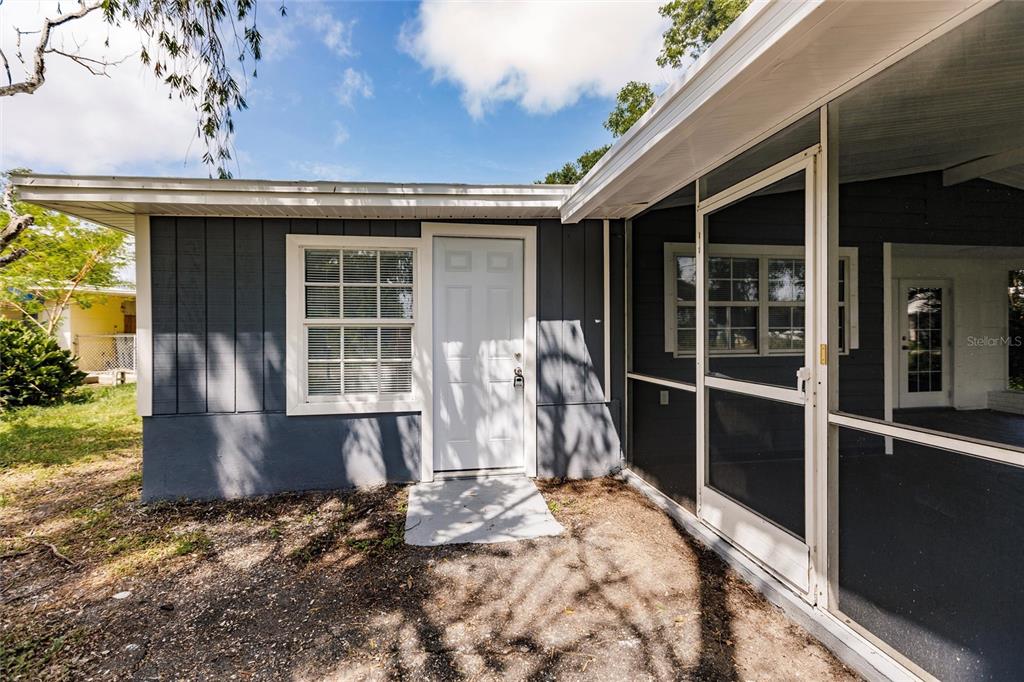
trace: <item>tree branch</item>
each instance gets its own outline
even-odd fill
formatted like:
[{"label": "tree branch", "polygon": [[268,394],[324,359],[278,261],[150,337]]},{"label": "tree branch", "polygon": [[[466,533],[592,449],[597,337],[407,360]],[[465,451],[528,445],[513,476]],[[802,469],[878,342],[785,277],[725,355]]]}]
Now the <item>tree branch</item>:
[{"label": "tree branch", "polygon": [[16,248],[4,254],[8,246],[23,232],[34,223],[34,217],[30,214],[20,214],[15,206],[13,195],[13,184],[8,179],[2,197],[2,210],[8,214],[8,224],[0,232],[0,269],[24,257],[29,252],[24,248]]},{"label": "tree branch", "polygon": [[[82,3],[77,11],[54,18],[45,18],[40,34],[39,41],[34,50],[34,62],[31,74],[23,80],[16,83],[10,83],[5,86],[0,86],[0,96],[11,96],[19,94],[29,94],[35,92],[45,81],[46,60],[45,56],[49,50],[49,43],[51,30],[64,24],[81,18],[102,7],[102,0],[93,0],[89,4]],[[19,45],[22,32],[18,31]],[[6,56],[4,60],[6,65]]]},{"label": "tree branch", "polygon": [[11,73],[10,66],[8,59],[4,51],[0,47],[0,60],[2,60],[2,64],[6,75],[8,85],[11,85],[13,82]]},{"label": "tree branch", "polygon": [[99,60],[59,50],[55,48],[47,49],[45,53],[53,53],[64,57],[80,65],[93,75],[109,77],[107,70],[108,67],[118,65],[124,62],[126,57],[113,61]]},{"label": "tree branch", "polygon": [[8,300],[7,302],[15,307],[18,311],[22,313],[24,319],[29,320],[37,326],[41,331],[46,332],[46,326],[39,322],[31,312],[12,300]]},{"label": "tree branch", "polygon": [[63,316],[65,310],[78,287],[86,278],[99,262],[100,258],[103,254],[101,251],[93,251],[88,256],[85,262],[76,274],[70,281],[70,285],[54,306],[46,326],[46,333],[52,336],[54,327],[55,328]]}]

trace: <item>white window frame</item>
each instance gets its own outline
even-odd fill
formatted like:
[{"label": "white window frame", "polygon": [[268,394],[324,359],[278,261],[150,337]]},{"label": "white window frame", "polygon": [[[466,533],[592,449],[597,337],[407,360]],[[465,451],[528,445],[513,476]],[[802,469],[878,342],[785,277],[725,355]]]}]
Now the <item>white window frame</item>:
[{"label": "white window frame", "polygon": [[[424,374],[423,353],[429,349],[429,341],[423,338],[424,330],[429,333],[429,326],[422,323],[430,313],[430,305],[422,294],[424,277],[429,277],[429,264],[423,264],[422,239],[414,238],[288,234],[286,238],[286,381],[287,385],[286,410],[287,415],[355,414],[422,411],[424,392],[430,390],[429,377]],[[306,327],[317,323],[306,321],[304,309],[305,293],[304,254],[307,249],[370,250],[407,250],[413,252],[413,293],[414,309],[412,321],[412,392],[397,394],[354,394],[334,396],[308,396],[306,386],[307,380]],[[410,325],[408,320],[368,320],[362,322],[378,326]]]},{"label": "white window frame", "polygon": [[[758,349],[754,352],[738,350],[721,350],[710,352],[711,356],[803,356],[804,350],[770,350],[769,345],[768,313],[771,307],[800,305],[801,302],[769,301],[767,297],[768,285],[768,261],[774,259],[805,258],[804,246],[782,245],[720,245],[709,245],[708,255],[714,257],[759,258],[759,298],[757,302],[715,302],[714,305],[752,307],[758,307]],[[680,256],[696,257],[694,243],[665,242],[664,247],[664,261],[663,265],[664,281],[664,350],[677,358],[695,357],[696,351],[680,351],[677,346],[676,316],[677,312],[676,270],[675,257]],[[858,255],[858,247],[840,247],[840,258],[846,261],[846,300],[840,303],[840,309],[846,317],[846,342],[842,354],[847,355],[851,349],[859,348]]]}]

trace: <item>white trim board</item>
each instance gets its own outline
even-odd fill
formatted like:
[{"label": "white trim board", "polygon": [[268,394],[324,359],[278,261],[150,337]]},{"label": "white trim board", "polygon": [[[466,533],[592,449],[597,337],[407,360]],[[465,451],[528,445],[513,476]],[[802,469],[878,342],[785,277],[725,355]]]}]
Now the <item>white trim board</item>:
[{"label": "white trim board", "polygon": [[602,291],[603,301],[603,317],[601,322],[603,326],[604,366],[603,388],[605,401],[610,402],[612,398],[611,393],[611,306],[610,299],[611,295],[610,268],[611,263],[610,254],[610,221],[606,219],[603,222],[602,240],[603,248],[603,287]]},{"label": "white trim board", "polygon": [[[360,236],[316,235],[291,233],[285,237],[286,287],[285,305],[286,323],[286,412],[288,416],[335,414],[358,414],[421,411],[424,394],[429,390],[430,382],[422,371],[422,349],[430,346],[423,334],[423,321],[431,315],[429,299],[425,301],[421,292],[425,258],[420,238]],[[333,400],[315,401],[307,400],[305,388],[305,338],[302,306],[305,299],[303,249],[310,248],[329,248],[406,249],[414,251],[415,273],[413,291],[415,311],[412,323],[414,355],[413,360],[413,394],[386,398],[375,395],[363,396],[341,396]]]},{"label": "white trim board", "polygon": [[137,412],[140,417],[152,416],[153,361],[151,256],[150,225],[149,215],[137,215],[135,220],[136,289],[134,293],[136,301],[136,374]]}]

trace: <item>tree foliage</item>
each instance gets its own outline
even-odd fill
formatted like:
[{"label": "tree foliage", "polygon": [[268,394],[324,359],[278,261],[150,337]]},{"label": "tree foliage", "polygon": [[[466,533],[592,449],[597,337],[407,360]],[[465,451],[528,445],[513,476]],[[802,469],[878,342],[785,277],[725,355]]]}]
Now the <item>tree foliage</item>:
[{"label": "tree foliage", "polygon": [[546,175],[543,184],[574,184],[580,181],[591,169],[610,147],[610,145],[606,145],[599,148],[585,152],[575,161],[566,163],[563,167]]},{"label": "tree foliage", "polygon": [[[48,334],[52,334],[70,304],[75,303],[86,308],[104,297],[90,290],[120,285],[119,272],[131,259],[124,234],[107,228],[83,224],[65,215],[16,201],[15,207],[18,214],[32,216],[35,226],[22,234],[18,241],[19,247],[27,249],[27,254],[0,271],[0,304],[18,310]],[[8,215],[0,212],[0,224],[8,223]],[[33,317],[45,311],[45,319],[35,322]]]},{"label": "tree foliage", "polygon": [[749,4],[750,0],[671,0],[659,8],[659,13],[664,17],[671,19],[672,25],[663,35],[663,48],[657,59],[658,66],[678,68],[684,66],[687,58],[695,58],[725,31]]},{"label": "tree foliage", "polygon": [[[107,22],[116,26],[127,25],[137,30],[140,38],[140,58],[167,87],[171,95],[192,103],[196,113],[196,132],[205,149],[201,159],[211,173],[223,178],[230,178],[235,112],[247,108],[242,85],[252,66],[251,75],[257,76],[255,65],[262,57],[262,38],[256,23],[257,0],[76,0],[69,9],[58,4],[57,15],[41,18],[37,29],[13,27],[15,56],[24,69],[24,76],[15,81],[4,42],[0,40],[0,64],[6,77],[6,85],[0,85],[0,97],[31,95],[46,83],[46,65],[50,59],[67,59],[81,66],[93,76],[109,76],[108,68],[121,62],[101,55],[84,53],[82,44],[72,50],[56,46],[53,40],[54,31],[99,11]],[[9,184],[3,196],[2,208],[11,218],[0,233],[0,271],[22,257],[29,251],[19,238],[33,223],[33,214],[17,212]],[[26,57],[21,44],[24,36],[33,36],[36,42]],[[286,8],[281,0],[278,11],[285,16]]]},{"label": "tree foliage", "polygon": [[[140,36],[140,58],[167,87],[171,95],[192,103],[197,117],[197,137],[206,147],[201,159],[211,172],[221,177],[231,177],[229,165],[234,127],[233,114],[247,107],[242,85],[247,74],[256,75],[255,63],[262,57],[262,38],[256,23],[257,0],[77,0],[66,13],[59,4],[57,16],[41,18],[38,29],[15,27],[16,56],[24,68],[24,77],[16,81],[12,78],[9,59],[0,44],[0,64],[4,67],[7,83],[0,86],[0,96],[29,95],[44,85],[48,59],[68,59],[80,65],[93,75],[107,76],[108,68],[124,60],[111,60],[101,54],[86,53],[81,46],[73,50],[55,46],[52,39],[54,32],[97,11],[112,25],[133,27]],[[32,36],[37,40],[27,59],[22,49],[23,36]],[[286,12],[283,3],[278,10],[283,16]]]},{"label": "tree foliage", "polygon": [[55,338],[26,322],[10,320],[0,320],[0,411],[31,405],[49,405],[61,402],[85,379],[86,374],[78,370],[71,353],[59,347]]},{"label": "tree foliage", "polygon": [[[659,8],[659,14],[672,20],[672,25],[663,35],[663,48],[657,60],[659,66],[681,68],[687,55],[695,57],[720,35],[748,5],[750,0],[671,0]],[[603,124],[615,139],[625,134],[636,121],[648,111],[656,99],[652,88],[648,83],[629,81],[618,93],[615,106]],[[586,152],[574,162],[567,163],[560,169],[547,174],[543,183],[574,183],[579,181],[611,146],[605,146]]]},{"label": "tree foliage", "polygon": [[[257,75],[255,64],[262,58],[262,37],[256,25],[257,0],[103,0],[103,13],[107,21],[116,25],[126,23],[135,27],[143,37],[140,57],[175,95],[194,104],[197,116],[197,134],[206,147],[202,160],[221,177],[232,177],[227,165],[231,158],[231,141],[234,130],[233,113],[248,108],[239,81],[252,63],[252,77]],[[283,16],[286,12],[283,3],[279,9]]]},{"label": "tree foliage", "polygon": [[[641,82],[631,81],[618,92],[615,107],[602,125],[616,138],[624,134],[650,107],[656,98],[651,86]],[[542,182],[546,184],[575,184],[581,180],[609,149],[609,144],[598,148],[584,152],[576,161],[568,162],[561,168],[547,174]]]},{"label": "tree foliage", "polygon": [[614,138],[620,137],[626,133],[638,119],[648,111],[655,101],[656,97],[651,86],[645,82],[629,81],[617,94],[615,106],[604,123],[604,127],[611,132]]}]

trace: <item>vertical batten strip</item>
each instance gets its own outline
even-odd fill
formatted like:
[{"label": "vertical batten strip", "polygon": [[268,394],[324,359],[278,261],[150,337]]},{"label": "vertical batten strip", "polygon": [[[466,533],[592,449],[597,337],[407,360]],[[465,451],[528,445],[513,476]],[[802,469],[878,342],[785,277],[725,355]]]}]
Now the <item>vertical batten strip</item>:
[{"label": "vertical batten strip", "polygon": [[603,300],[604,362],[603,390],[605,402],[611,402],[611,291],[610,269],[611,265],[610,252],[610,223],[609,219],[604,219],[602,234],[603,258]]}]

